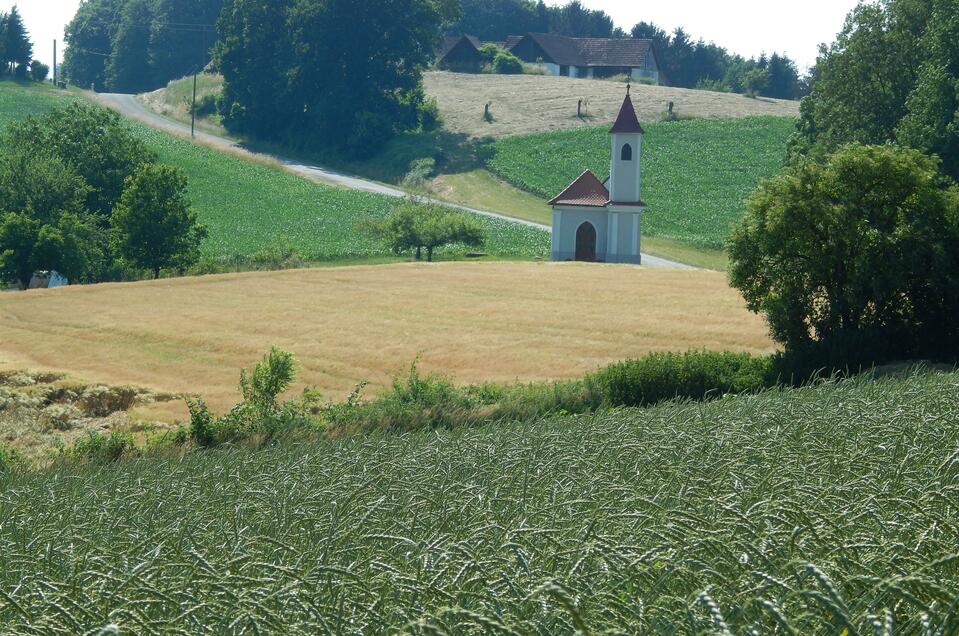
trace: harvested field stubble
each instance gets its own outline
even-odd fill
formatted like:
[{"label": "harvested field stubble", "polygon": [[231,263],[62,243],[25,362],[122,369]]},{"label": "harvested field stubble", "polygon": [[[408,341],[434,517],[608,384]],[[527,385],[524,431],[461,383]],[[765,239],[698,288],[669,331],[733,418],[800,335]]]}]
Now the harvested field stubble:
[{"label": "harvested field stubble", "polygon": [[359,382],[370,381],[372,393],[419,356],[423,371],[450,374],[459,382],[577,378],[608,363],[654,351],[702,349],[768,352],[773,348],[761,318],[747,312],[739,294],[728,287],[723,274],[703,271],[658,270],[625,266],[546,263],[445,263],[388,265],[213,276],[0,295],[0,368],[45,368],[108,384],[135,384],[177,393],[201,393],[219,411],[237,402],[236,375],[274,345],[294,353],[302,364],[300,378],[334,400],[347,396]]},{"label": "harvested field stubble", "polygon": [[[462,74],[445,72],[430,72],[425,75],[424,85],[428,94],[436,98],[448,130],[477,137],[491,136],[497,138],[612,123],[621,107],[625,93],[625,84],[620,82],[547,76],[523,75],[519,76]],[[800,102],[762,98],[754,99],[737,94],[645,85],[633,85],[631,93],[635,109],[642,122],[660,121],[664,117],[668,102],[672,101],[677,115],[685,117],[730,118],[763,115],[798,117]],[[589,99],[588,117],[576,117],[579,99]],[[489,123],[483,120],[483,109],[486,102],[492,102],[493,121]]]}]

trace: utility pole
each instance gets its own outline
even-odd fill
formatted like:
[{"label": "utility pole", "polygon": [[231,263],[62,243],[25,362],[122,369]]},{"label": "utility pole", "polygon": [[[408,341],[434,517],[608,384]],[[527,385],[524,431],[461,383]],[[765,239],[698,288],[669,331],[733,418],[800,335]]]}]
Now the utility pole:
[{"label": "utility pole", "polygon": [[54,39],[53,44],[53,81],[54,87],[58,87],[57,76],[57,41],[58,40]]},{"label": "utility pole", "polygon": [[191,138],[195,138],[196,107],[197,78],[197,73],[195,70],[193,81],[193,95],[191,111],[192,111],[191,124]]}]

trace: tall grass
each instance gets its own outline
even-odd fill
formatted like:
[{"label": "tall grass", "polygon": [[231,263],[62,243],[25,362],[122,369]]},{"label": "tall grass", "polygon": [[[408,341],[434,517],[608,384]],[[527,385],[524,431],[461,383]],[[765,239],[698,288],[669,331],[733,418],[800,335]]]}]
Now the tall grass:
[{"label": "tall grass", "polygon": [[955,634],[959,629],[959,408],[957,375],[915,375],[900,379],[860,380],[709,402],[548,419],[523,425],[361,437],[335,442],[250,450],[222,449],[169,460],[146,460],[0,478],[0,632],[14,634],[132,633],[262,633],[569,634],[573,633],[740,634]]}]

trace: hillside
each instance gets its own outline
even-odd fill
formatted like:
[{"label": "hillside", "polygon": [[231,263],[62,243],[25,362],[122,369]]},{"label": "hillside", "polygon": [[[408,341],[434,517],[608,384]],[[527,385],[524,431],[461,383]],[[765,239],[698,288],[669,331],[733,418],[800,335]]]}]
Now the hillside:
[{"label": "hillside", "polygon": [[955,399],[956,374],[849,382],[717,401],[487,427],[360,438],[308,445],[274,445],[254,452],[242,447],[175,457],[0,478],[0,631],[7,633],[267,633],[556,634],[586,633],[715,634],[954,634],[959,631],[956,502],[959,403]]},{"label": "hillside", "polygon": [[[745,199],[762,180],[778,173],[785,159],[787,142],[795,130],[795,119],[779,117],[750,117],[737,119],[658,122],[645,124],[642,153],[642,194],[648,208],[643,217],[643,230],[646,235],[678,240],[691,245],[712,249],[722,248],[731,224],[743,216]],[[604,126],[507,138],[497,141],[488,166],[495,174],[516,186],[545,199],[557,195],[587,168],[604,180],[609,174],[609,128]]]},{"label": "hillside", "polygon": [[[395,200],[385,196],[337,188],[312,182],[283,170],[274,162],[256,161],[204,147],[131,121],[128,126],[162,162],[181,168],[190,181],[189,195],[201,222],[209,228],[210,236],[202,247],[203,255],[217,267],[229,266],[238,260],[248,259],[274,247],[291,248],[306,260],[316,262],[335,262],[377,259],[395,260],[385,242],[366,235],[356,227],[365,219],[383,216],[397,204]],[[486,252],[495,256],[527,259],[548,254],[549,234],[536,229],[486,217],[476,217],[487,231]],[[31,114],[39,114],[79,96],[36,85],[22,85],[5,82],[0,85],[0,127]],[[440,258],[459,258],[468,250],[454,247],[440,252]]]},{"label": "hillside", "polygon": [[[476,137],[490,136],[496,138],[612,123],[623,101],[625,85],[617,82],[530,75],[477,75],[442,72],[430,72],[425,75],[424,82],[427,94],[437,99],[447,130]],[[635,84],[632,89],[633,104],[642,122],[660,121],[665,114],[668,102],[674,102],[674,112],[681,117],[713,118],[732,118],[766,115],[798,118],[798,102],[761,98],[755,99],[736,94]],[[588,117],[577,118],[577,102],[582,99],[588,100]],[[484,105],[490,101],[494,122],[488,123],[483,119]]]},{"label": "hillside", "polygon": [[772,350],[762,319],[747,312],[738,293],[728,288],[722,273],[570,264],[447,263],[431,265],[405,264],[198,277],[0,295],[0,369],[37,369],[66,372],[78,378],[110,384],[135,384],[173,392],[201,392],[219,409],[235,402],[238,369],[252,365],[272,344],[296,353],[303,365],[301,379],[330,397],[343,398],[361,381],[370,380],[372,393],[419,357],[423,370],[451,374],[458,382],[527,380],[576,377],[612,361],[660,350],[714,349],[759,352]]}]

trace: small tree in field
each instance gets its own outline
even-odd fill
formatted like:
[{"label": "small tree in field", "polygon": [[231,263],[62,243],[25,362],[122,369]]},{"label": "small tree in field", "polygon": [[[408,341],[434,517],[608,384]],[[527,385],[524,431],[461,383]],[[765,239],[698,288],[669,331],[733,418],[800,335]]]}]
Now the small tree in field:
[{"label": "small tree in field", "polygon": [[750,310],[765,313],[774,338],[790,350],[814,343],[838,345],[868,335],[872,342],[881,342],[890,355],[904,358],[950,356],[959,352],[959,192],[952,181],[939,176],[937,159],[895,146],[845,146],[821,164],[809,160],[762,184],[748,200],[746,217],[734,228],[729,244],[731,283],[742,291]]},{"label": "small tree in field", "polygon": [[138,266],[150,269],[155,279],[159,277],[161,269],[167,267],[186,267],[198,261],[200,244],[207,235],[206,229],[198,223],[196,215],[186,199],[187,179],[177,168],[146,163],[126,181],[126,187],[112,216],[112,224],[118,249],[123,256]]},{"label": "small tree in field", "polygon": [[394,254],[414,253],[416,260],[421,260],[424,250],[428,261],[432,262],[435,249],[444,245],[461,244],[473,247],[481,247],[485,241],[485,235],[482,227],[473,219],[446,209],[413,200],[409,200],[398,206],[389,217],[382,221],[372,223],[368,228],[374,235],[386,238]]}]

